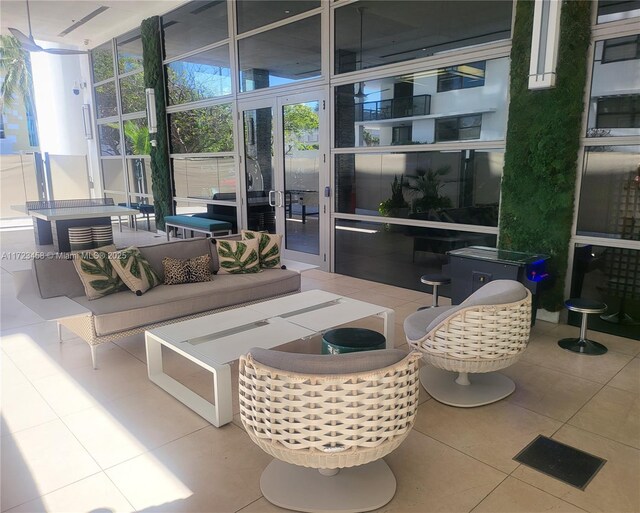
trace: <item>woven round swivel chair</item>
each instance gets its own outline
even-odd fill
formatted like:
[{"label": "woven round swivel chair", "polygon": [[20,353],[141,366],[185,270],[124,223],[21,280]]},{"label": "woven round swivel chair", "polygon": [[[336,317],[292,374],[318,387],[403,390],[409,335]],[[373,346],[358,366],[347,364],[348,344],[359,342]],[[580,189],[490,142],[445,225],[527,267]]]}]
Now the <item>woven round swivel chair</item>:
[{"label": "woven round swivel chair", "polygon": [[391,470],[382,458],[400,445],[412,428],[417,408],[419,391],[418,370],[419,352],[408,353],[398,350],[381,350],[333,355],[294,354],[255,348],[240,359],[239,374],[240,413],[243,425],[253,442],[275,458],[264,470],[260,482],[262,493],[267,500],[280,507],[305,512],[327,511],[354,512],[380,508],[392,499],[396,488],[396,480]]},{"label": "woven round swivel chair", "polygon": [[459,407],[471,407],[485,405],[499,400],[511,394],[515,389],[515,384],[510,378],[494,371],[504,368],[516,362],[528,345],[531,319],[531,293],[520,282],[509,280],[496,280],[488,283],[471,295],[460,305],[433,308],[419,311],[406,318],[404,328],[408,343],[411,347],[421,352],[426,363],[420,373],[420,381],[432,397],[442,403]]}]

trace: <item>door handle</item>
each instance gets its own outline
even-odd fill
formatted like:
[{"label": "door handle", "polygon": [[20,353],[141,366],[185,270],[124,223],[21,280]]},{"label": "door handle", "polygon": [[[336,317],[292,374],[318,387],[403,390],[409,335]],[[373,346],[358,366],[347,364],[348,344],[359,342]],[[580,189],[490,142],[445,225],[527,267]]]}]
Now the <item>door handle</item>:
[{"label": "door handle", "polygon": [[279,207],[284,207],[284,194],[282,191],[278,191],[279,199]]},{"label": "door handle", "polygon": [[268,200],[269,206],[274,207],[276,207],[277,206],[275,202],[275,196],[277,191],[273,190],[270,190],[268,194]]}]

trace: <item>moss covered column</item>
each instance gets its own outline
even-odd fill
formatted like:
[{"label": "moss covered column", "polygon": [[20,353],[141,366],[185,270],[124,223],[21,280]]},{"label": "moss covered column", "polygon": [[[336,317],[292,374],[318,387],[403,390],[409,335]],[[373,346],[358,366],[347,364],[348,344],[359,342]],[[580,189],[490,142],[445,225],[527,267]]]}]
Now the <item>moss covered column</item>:
[{"label": "moss covered column", "polygon": [[146,88],[154,88],[155,94],[157,123],[156,146],[151,148],[152,189],[154,200],[156,227],[161,230],[165,229],[164,216],[172,214],[172,181],[170,167],[167,135],[165,89],[164,87],[160,25],[159,16],[154,16],[143,21],[141,25],[141,34],[143,49],[144,83]]},{"label": "moss covered column", "polygon": [[573,215],[576,174],[587,67],[587,54],[590,41],[591,14],[592,2],[588,0],[563,1],[555,88],[544,90],[528,90],[528,81],[534,2],[530,0],[518,0],[517,5],[511,59],[510,101],[502,192],[500,224],[500,248],[542,253],[552,255],[551,269],[557,278],[553,288],[542,295],[542,306],[550,310],[558,310],[562,306]]}]

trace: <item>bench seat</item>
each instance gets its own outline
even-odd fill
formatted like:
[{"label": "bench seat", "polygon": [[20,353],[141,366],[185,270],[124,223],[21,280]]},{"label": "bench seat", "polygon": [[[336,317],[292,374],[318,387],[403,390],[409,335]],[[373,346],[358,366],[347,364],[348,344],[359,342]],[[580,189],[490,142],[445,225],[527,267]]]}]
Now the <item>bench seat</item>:
[{"label": "bench seat", "polygon": [[214,236],[214,234],[231,234],[232,224],[226,221],[206,218],[196,217],[185,215],[177,215],[173,216],[167,216],[164,218],[167,229],[167,240],[169,240],[170,228],[180,228],[184,230],[189,230],[207,234],[210,236]]}]

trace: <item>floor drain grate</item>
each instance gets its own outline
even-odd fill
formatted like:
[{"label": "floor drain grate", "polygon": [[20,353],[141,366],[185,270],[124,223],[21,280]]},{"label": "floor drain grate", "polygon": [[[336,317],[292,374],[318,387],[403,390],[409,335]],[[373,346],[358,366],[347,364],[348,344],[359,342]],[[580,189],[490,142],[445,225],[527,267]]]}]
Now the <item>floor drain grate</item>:
[{"label": "floor drain grate", "polygon": [[577,488],[584,490],[591,480],[606,462],[606,460],[544,436],[540,435],[512,459],[525,465]]}]

